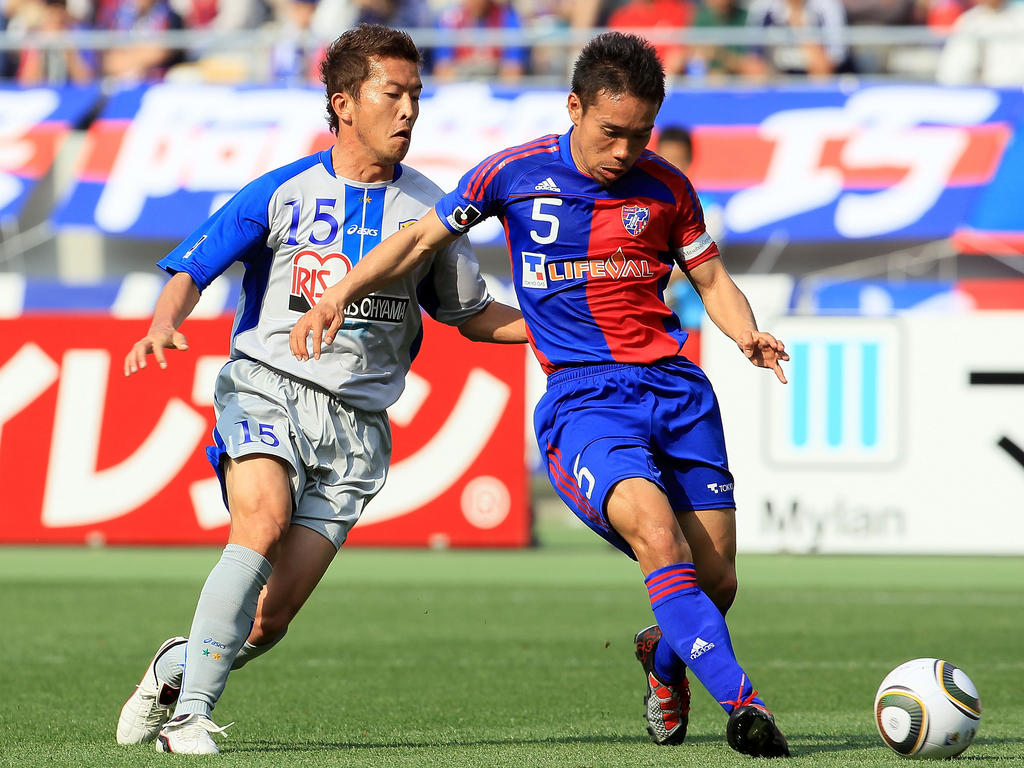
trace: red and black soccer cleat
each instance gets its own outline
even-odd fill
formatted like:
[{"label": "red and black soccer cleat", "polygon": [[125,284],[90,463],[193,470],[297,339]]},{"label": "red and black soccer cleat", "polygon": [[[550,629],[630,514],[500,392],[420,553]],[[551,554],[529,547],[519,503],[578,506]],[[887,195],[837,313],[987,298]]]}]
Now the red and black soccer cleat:
[{"label": "red and black soccer cleat", "polygon": [[670,685],[660,680],[654,672],[655,649],[662,636],[660,628],[656,624],[639,631],[635,637],[636,656],[644,668],[646,679],[646,690],[644,699],[648,732],[655,743],[661,745],[677,745],[683,743],[686,735],[690,705],[690,692],[685,673],[681,681]]}]

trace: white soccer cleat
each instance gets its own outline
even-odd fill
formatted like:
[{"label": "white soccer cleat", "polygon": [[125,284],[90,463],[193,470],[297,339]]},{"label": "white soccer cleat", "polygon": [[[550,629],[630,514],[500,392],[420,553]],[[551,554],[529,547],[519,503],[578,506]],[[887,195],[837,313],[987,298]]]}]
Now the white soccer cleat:
[{"label": "white soccer cleat", "polygon": [[186,637],[174,637],[163,643],[150,663],[136,689],[123,705],[118,721],[116,735],[117,743],[124,745],[146,743],[154,740],[162,727],[170,718],[179,695],[180,688],[158,678],[155,669],[157,661],[170,650],[187,642]]},{"label": "white soccer cleat", "polygon": [[222,733],[234,723],[221,727],[216,725],[209,717],[193,713],[180,715],[173,718],[160,730],[155,745],[156,751],[179,754],[217,754],[220,750],[210,734]]}]

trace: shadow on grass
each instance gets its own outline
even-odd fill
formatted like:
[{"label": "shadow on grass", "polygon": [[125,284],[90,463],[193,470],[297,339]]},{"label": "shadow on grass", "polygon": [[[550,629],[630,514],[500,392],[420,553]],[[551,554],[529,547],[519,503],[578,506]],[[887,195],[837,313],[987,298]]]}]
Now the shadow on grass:
[{"label": "shadow on grass", "polygon": [[[227,744],[225,750],[235,753],[284,752],[315,752],[339,750],[419,749],[493,747],[524,745],[573,745],[651,744],[649,738],[640,735],[627,737],[595,734],[584,736],[570,736],[529,739],[506,738],[502,739],[410,741],[385,743],[344,741],[251,741],[244,744]],[[820,734],[795,733],[789,737],[794,758],[818,754],[880,748],[885,747],[875,734],[859,734],[824,736]],[[1006,745],[1024,745],[1024,738],[989,738],[975,743],[958,761],[1000,760],[1006,758],[1006,754],[985,754],[985,748]],[[688,734],[686,745],[725,744],[725,736]]]},{"label": "shadow on grass", "polygon": [[[796,733],[787,735],[794,758],[821,753],[832,753],[877,748],[885,749],[885,745],[876,734],[841,734],[826,736],[819,734]],[[1005,745],[1019,745],[1024,747],[1024,738],[985,738],[973,743],[966,754],[958,756],[956,760],[992,760],[1009,759],[1009,754],[987,754],[982,751],[987,747],[999,747]]]},{"label": "shadow on grass", "polygon": [[[381,743],[359,742],[307,741],[284,742],[276,741],[251,741],[243,745],[227,745],[225,749],[235,753],[289,751],[294,752],[332,750],[422,749],[453,747],[479,747],[527,745],[616,744],[651,744],[647,737],[635,736],[629,737],[597,735],[541,738],[537,739],[518,739],[442,740],[415,742],[397,742]],[[724,742],[724,737],[704,736],[687,737],[687,744],[704,744],[719,741]]]}]

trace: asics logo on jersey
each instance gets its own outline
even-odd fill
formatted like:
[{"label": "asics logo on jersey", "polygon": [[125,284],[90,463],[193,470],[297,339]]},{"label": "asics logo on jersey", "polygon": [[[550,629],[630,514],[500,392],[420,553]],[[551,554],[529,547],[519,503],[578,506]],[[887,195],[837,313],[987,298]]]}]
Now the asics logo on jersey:
[{"label": "asics logo on jersey", "polygon": [[695,640],[691,648],[690,659],[692,661],[698,658],[715,647],[715,643],[705,641],[698,636]]},{"label": "asics logo on jersey", "polygon": [[628,205],[621,208],[621,220],[626,231],[633,236],[638,236],[644,231],[650,219],[650,206]]},{"label": "asics logo on jersey", "polygon": [[556,185],[551,177],[548,177],[535,186],[535,190],[549,192],[561,192],[560,188]]},{"label": "asics logo on jersey", "polygon": [[460,206],[455,208],[447,218],[448,223],[452,228],[460,231],[464,231],[481,218],[482,214],[480,210],[470,203],[465,206]]},{"label": "asics logo on jersey", "polygon": [[303,250],[296,254],[292,261],[292,276],[289,303],[289,310],[304,313],[313,307],[328,287],[344,277],[352,269],[352,262],[342,253],[332,253],[323,255],[311,250]]},{"label": "asics logo on jersey", "polygon": [[350,235],[355,234],[375,237],[379,235],[379,230],[377,229],[366,228],[352,223],[346,230],[346,234]]}]

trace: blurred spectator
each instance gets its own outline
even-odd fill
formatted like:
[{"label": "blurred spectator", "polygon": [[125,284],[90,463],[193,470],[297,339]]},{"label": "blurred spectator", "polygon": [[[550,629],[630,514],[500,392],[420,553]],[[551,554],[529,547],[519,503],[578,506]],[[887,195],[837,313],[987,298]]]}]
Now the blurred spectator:
[{"label": "blurred spectator", "polygon": [[228,31],[258,28],[270,18],[270,8],[264,0],[170,0],[171,7],[182,19],[187,29],[212,29],[222,31]]},{"label": "blurred spectator", "polygon": [[[562,34],[570,27],[574,12],[574,0],[516,0],[516,6],[525,25],[540,38]],[[566,75],[569,64],[573,58],[565,46],[541,45],[534,45],[530,53],[530,71],[537,75],[556,75],[560,80]]]},{"label": "blurred spectator", "polygon": [[843,0],[847,18],[847,23],[851,25],[902,25],[915,23],[918,9],[918,0]]},{"label": "blurred spectator", "polygon": [[[437,47],[434,52],[434,75],[441,79],[449,80],[460,77],[496,77],[508,82],[515,81],[524,73],[529,54],[527,49],[512,46],[458,47]],[[452,6],[441,13],[438,23],[440,29],[455,32],[477,29],[484,30],[521,29],[519,17],[514,8],[503,0],[461,0],[458,5]]]},{"label": "blurred spectator", "polygon": [[[148,33],[183,29],[182,18],[173,11],[166,0],[109,0],[98,7],[96,28],[133,33]],[[183,52],[156,41],[145,41],[131,46],[109,49],[103,53],[101,65],[103,74],[116,79],[137,81],[161,79],[168,68],[182,60]]]},{"label": "blurred spectator", "polygon": [[692,135],[687,128],[676,125],[671,125],[663,128],[658,132],[656,143],[656,153],[674,165],[685,174],[691,165],[693,157]]},{"label": "blurred spectator", "polygon": [[963,13],[955,23],[940,57],[937,75],[938,82],[947,85],[981,84],[993,87],[1021,87],[1024,83],[1024,3],[1007,0],[978,0],[977,5]]},{"label": "blurred spectator", "polygon": [[[672,124],[659,128],[655,142],[655,152],[688,176],[694,159],[694,147],[692,135],[689,129],[681,125]],[[706,230],[711,237],[720,244],[724,236],[723,208],[714,195],[695,189],[703,211]]]},{"label": "blurred spectator", "polygon": [[915,13],[916,20],[924,23],[931,28],[939,30],[948,30],[966,9],[966,0],[919,0]]},{"label": "blurred spectator", "polygon": [[[94,79],[98,71],[98,57],[96,51],[71,48],[59,49],[45,49],[25,45],[20,52],[17,68],[17,81],[23,85],[86,83]],[[36,33],[44,38],[58,35],[64,32],[85,28],[69,14],[65,0],[29,0],[37,9],[38,14],[36,23],[26,31]]]},{"label": "blurred spectator", "polygon": [[279,83],[296,84],[315,82],[319,75],[319,64],[323,50],[308,44],[318,0],[287,0],[279,8],[280,17],[276,32],[276,39],[270,53],[271,79]]},{"label": "blurred spectator", "polygon": [[[821,77],[853,71],[852,61],[843,37],[846,21],[845,10],[840,0],[752,0],[748,10],[748,25],[768,29],[774,28],[787,29],[793,33],[794,43],[766,47],[760,51],[763,74],[775,73]],[[823,37],[824,42],[800,41],[800,35],[811,31]]]},{"label": "blurred spectator", "polygon": [[[680,29],[689,26],[693,17],[693,10],[688,0],[631,0],[610,14],[607,27],[621,31],[629,31],[630,29],[663,27],[669,29]],[[668,76],[686,72],[687,50],[681,45],[657,40],[655,47]]]},{"label": "blurred spectator", "polygon": [[422,28],[433,26],[433,22],[429,5],[425,0],[355,0],[354,4],[356,9],[355,23],[379,24],[401,29]]},{"label": "blurred spectator", "polygon": [[[17,34],[17,25],[12,23],[12,18],[16,12],[16,4],[14,0],[8,0],[0,4],[0,34]],[[0,51],[0,78],[5,80],[15,78],[19,59],[16,51]]]},{"label": "blurred spectator", "polygon": [[[755,75],[763,71],[763,66],[757,56],[743,46],[731,45],[704,45],[693,48],[687,70],[693,75],[706,74],[713,76],[730,75]],[[747,11],[738,4],[736,0],[704,0],[698,7],[694,26],[700,28],[741,28],[747,26]]]},{"label": "blurred spectator", "polygon": [[[680,319],[684,328],[699,328],[704,308],[701,299],[680,269],[672,269],[665,291],[665,300]],[[688,129],[679,125],[669,125],[659,129],[655,143],[655,152],[685,174],[691,165],[693,157],[692,137]]]}]

